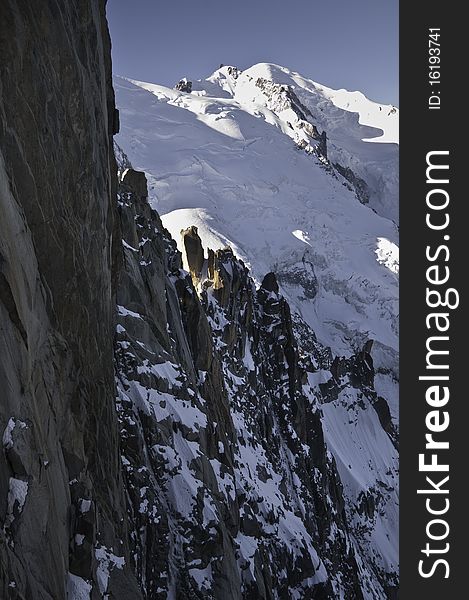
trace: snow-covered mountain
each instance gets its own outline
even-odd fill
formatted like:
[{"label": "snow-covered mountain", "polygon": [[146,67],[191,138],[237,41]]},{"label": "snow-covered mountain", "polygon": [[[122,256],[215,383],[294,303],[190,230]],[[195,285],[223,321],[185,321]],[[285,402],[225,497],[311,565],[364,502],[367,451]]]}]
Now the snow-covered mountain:
[{"label": "snow-covered mountain", "polygon": [[[398,109],[373,103],[357,92],[334,91],[275,65],[259,64],[242,72],[234,67],[222,67],[205,81],[182,81],[176,89],[119,78],[114,83],[122,127],[117,139],[134,168],[146,171],[150,204],[178,245],[202,307],[192,306],[191,289],[181,272],[169,269],[166,297],[177,297],[203,341],[189,342],[196,366],[189,368],[170,317],[166,335],[180,349],[166,352],[166,364],[138,348],[147,347],[148,333],[138,319],[157,320],[128,297],[121,302],[120,403],[127,420],[143,414],[180,423],[178,436],[164,435],[160,445],[169,462],[162,466],[149,456],[145,468],[153,475],[138,478],[130,487],[161,492],[152,510],[171,521],[167,550],[161,550],[173,570],[157,583],[171,594],[178,589],[174,569],[188,569],[185,581],[204,598],[220,598],[220,577],[227,577],[243,598],[394,598],[397,580],[398,457],[397,452],[398,310],[397,151]],[[124,240],[127,261],[139,250],[140,271],[148,261],[143,248],[152,235]],[[216,528],[203,543],[214,545],[225,556],[221,562],[200,550],[201,528]],[[230,416],[230,424],[210,413],[214,390]],[[215,541],[216,535],[235,536],[235,543]],[[142,553],[146,540],[135,540],[136,555]],[[210,450],[209,435],[215,435],[218,450]],[[151,481],[163,468],[165,483]],[[266,562],[278,565],[278,573],[265,569]],[[131,474],[139,467],[125,456]],[[218,376],[210,366],[215,359],[221,367]],[[238,524],[226,530],[227,517]],[[297,556],[303,556],[303,577]]]},{"label": "snow-covered mountain", "polygon": [[[241,73],[230,67],[221,68],[205,82],[197,82],[190,94],[150,84],[131,82],[116,78],[115,86],[122,117],[122,127],[117,139],[135,166],[145,171],[149,177],[150,201],[161,215],[164,224],[178,241],[180,228],[196,225],[205,246],[216,248],[228,244],[251,268],[258,282],[271,269],[278,274],[283,290],[323,342],[344,353],[362,346],[366,339],[375,339],[375,353],[389,354],[386,360],[391,364],[397,344],[397,230],[394,223],[357,202],[355,188],[331,166],[339,155],[348,159],[341,162],[344,170],[356,162],[361,165],[360,173],[371,172],[364,186],[369,190],[378,178],[384,187],[397,183],[397,152],[395,144],[376,144],[360,140],[379,137],[379,130],[360,125],[358,115],[338,108],[330,98],[339,98],[341,103],[356,106],[357,92],[346,101],[346,92],[334,92],[273,65],[260,64]],[[376,106],[364,98],[358,106],[368,124],[375,119],[384,129],[384,139],[396,139],[397,109]],[[326,131],[328,160],[311,150],[321,147],[321,131]],[[396,197],[391,195],[385,199],[394,214],[397,210]],[[322,115],[320,123],[307,110]]]},{"label": "snow-covered mountain", "polygon": [[0,176],[0,598],[7,600],[275,600],[396,599],[398,583],[397,542],[396,318],[397,266],[395,187],[396,151],[394,139],[397,111],[370,103],[360,95],[326,89],[280,67],[259,65],[242,73],[233,67],[222,68],[204,82],[181,81],[175,90],[116,78],[122,128],[117,147],[112,137],[120,129],[111,72],[111,47],[105,15],[106,0],[83,0],[77,4],[43,0],[40,11],[30,11],[30,3],[3,0],[1,21]]},{"label": "snow-covered mountain", "polygon": [[[398,377],[397,351],[398,319],[398,229],[393,221],[378,214],[380,205],[397,215],[397,144],[364,142],[371,139],[396,141],[398,112],[394,107],[376,105],[357,92],[333,91],[275,65],[259,64],[241,73],[233,67],[223,67],[205,81],[193,83],[191,94],[155,85],[115,78],[115,86],[122,124],[118,140],[135,167],[147,172],[151,205],[159,212],[165,225],[180,245],[180,229],[196,225],[205,247],[218,248],[227,245],[251,268],[255,280],[259,283],[266,272],[275,271],[284,293],[296,311],[313,328],[320,341],[342,355],[361,348],[367,339],[374,339],[373,357],[380,372],[378,383],[389,400],[394,418],[397,414],[395,383]],[[363,204],[356,199],[362,190],[376,200]],[[327,137],[327,152],[323,152],[323,131]],[[350,168],[349,181],[340,174]],[[361,112],[349,112],[350,107]],[[377,189],[387,190],[379,195]]]}]

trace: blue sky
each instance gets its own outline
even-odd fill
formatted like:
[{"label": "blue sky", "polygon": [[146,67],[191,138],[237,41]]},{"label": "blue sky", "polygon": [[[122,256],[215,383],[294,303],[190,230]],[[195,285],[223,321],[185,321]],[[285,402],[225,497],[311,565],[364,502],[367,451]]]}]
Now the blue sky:
[{"label": "blue sky", "polygon": [[289,68],[330,87],[361,91],[373,100],[398,105],[398,0],[239,0],[132,0],[108,0],[107,11],[113,47],[114,73],[138,79],[171,86],[184,76],[195,79],[209,76],[221,63],[235,65],[243,69],[259,62],[273,62]]}]

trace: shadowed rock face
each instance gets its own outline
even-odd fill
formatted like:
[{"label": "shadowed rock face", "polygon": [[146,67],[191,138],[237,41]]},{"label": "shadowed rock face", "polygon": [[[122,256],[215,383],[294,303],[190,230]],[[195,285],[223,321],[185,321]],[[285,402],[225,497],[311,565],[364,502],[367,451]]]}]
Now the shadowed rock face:
[{"label": "shadowed rock face", "polygon": [[368,204],[369,202],[371,193],[367,184],[363,179],[359,177],[348,167],[344,167],[337,163],[333,163],[338,172],[352,185],[357,197],[362,204]]},{"label": "shadowed rock face", "polygon": [[112,140],[117,124],[111,80],[110,42],[107,30],[104,0],[81,0],[78,4],[45,0],[39,6],[26,0],[2,0],[0,30],[0,345],[0,435],[9,430],[5,451],[0,452],[0,598],[64,599],[69,572],[95,582],[97,562],[94,547],[112,547],[115,555],[127,555],[124,500],[118,450],[119,440],[114,403],[113,342],[115,310],[114,302],[118,257],[113,241],[119,238],[115,210],[116,181]]},{"label": "shadowed rock face", "polygon": [[279,292],[279,288],[278,284],[277,279],[274,273],[271,272],[266,275],[263,280],[262,284],[262,288],[267,291],[269,292],[273,292],[276,294],[280,293]]},{"label": "shadowed rock face", "polygon": [[148,197],[148,190],[146,178],[144,173],[136,171],[132,168],[128,168],[123,174],[123,178],[122,181],[124,185],[134,190],[134,194],[141,200],[146,200]]}]

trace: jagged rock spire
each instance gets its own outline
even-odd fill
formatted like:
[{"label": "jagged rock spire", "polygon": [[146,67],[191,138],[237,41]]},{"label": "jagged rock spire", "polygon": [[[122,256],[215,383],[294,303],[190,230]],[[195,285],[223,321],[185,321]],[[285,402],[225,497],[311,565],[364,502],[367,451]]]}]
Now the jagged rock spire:
[{"label": "jagged rock spire", "polygon": [[186,229],[181,230],[181,234],[183,241],[188,267],[195,284],[197,283],[201,276],[204,260],[204,252],[201,239],[198,234],[198,230],[196,226],[192,225]]}]

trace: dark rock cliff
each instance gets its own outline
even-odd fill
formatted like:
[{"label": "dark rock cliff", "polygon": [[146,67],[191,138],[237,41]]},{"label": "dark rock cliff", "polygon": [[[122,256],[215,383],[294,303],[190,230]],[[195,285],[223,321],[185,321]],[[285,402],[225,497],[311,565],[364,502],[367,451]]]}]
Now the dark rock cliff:
[{"label": "dark rock cliff", "polygon": [[113,357],[115,275],[117,271],[114,230],[117,226],[115,203],[116,181],[112,140],[116,122],[111,76],[110,45],[103,0],[82,0],[77,3],[44,0],[39,6],[27,0],[6,0],[1,3],[0,38],[0,424],[5,449],[0,455],[0,598],[65,599],[67,585],[73,585],[68,572],[96,582],[96,546],[112,547],[117,555],[125,555],[127,535],[123,510],[124,500],[118,450],[119,434],[115,411]]}]

